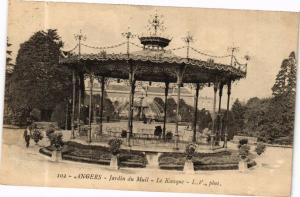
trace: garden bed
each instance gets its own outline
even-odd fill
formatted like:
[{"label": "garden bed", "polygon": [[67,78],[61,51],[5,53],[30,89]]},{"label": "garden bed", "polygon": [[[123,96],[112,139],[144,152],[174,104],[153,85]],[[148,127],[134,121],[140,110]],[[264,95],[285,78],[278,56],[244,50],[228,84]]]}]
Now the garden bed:
[{"label": "garden bed", "polygon": [[[93,145],[85,145],[75,142],[70,141],[65,143],[62,150],[62,158],[66,160],[89,163],[104,165],[110,165],[111,156],[112,157],[108,147],[97,146]],[[195,153],[195,154],[192,160],[194,164],[194,170],[234,170],[238,169],[239,158],[238,151],[229,150],[215,153]],[[147,163],[146,155],[142,152],[138,151],[120,150],[119,159],[119,166],[122,167],[141,168],[145,168]],[[183,170],[186,159],[185,153],[162,153],[158,160],[159,160],[159,168],[167,170]],[[52,156],[52,151],[56,150],[53,147],[49,146],[40,149],[40,153],[45,154],[43,155]],[[255,166],[254,155],[250,154],[247,162],[248,164],[248,168]]]},{"label": "garden bed", "polygon": [[[109,151],[109,148],[100,146],[90,145],[85,145],[78,143],[69,141],[64,144],[62,151],[62,157],[64,160],[68,160],[72,161],[89,163],[105,165],[110,165],[111,155]],[[142,168],[146,167],[147,162],[145,154],[141,152],[125,150],[121,150],[119,156],[119,162],[120,167],[125,167]],[[39,152],[50,157],[55,149],[51,146],[40,148]]]},{"label": "garden bed", "polygon": [[[213,153],[196,153],[193,158],[192,160],[194,164],[194,170],[233,170],[238,169],[239,158],[238,153],[237,151],[221,151],[223,152]],[[163,153],[159,158],[159,163],[160,169],[177,170],[182,170],[184,166],[185,160],[186,162],[185,154],[181,153]],[[256,164],[254,160],[252,160],[253,156],[251,155],[249,160],[248,163],[248,167],[252,167]]]},{"label": "garden bed", "polygon": [[52,151],[48,149],[46,148],[48,147],[44,147],[44,148],[39,149],[39,152],[44,155],[51,157],[52,155]]}]

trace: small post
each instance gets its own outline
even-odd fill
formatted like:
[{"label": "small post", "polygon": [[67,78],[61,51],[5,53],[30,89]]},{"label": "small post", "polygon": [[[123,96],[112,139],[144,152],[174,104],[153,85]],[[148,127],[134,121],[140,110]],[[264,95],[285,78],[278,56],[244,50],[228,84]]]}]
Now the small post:
[{"label": "small post", "polygon": [[176,117],[175,134],[175,149],[177,150],[179,149],[178,145],[179,141],[179,135],[178,130],[180,118],[179,119],[180,102],[180,90],[182,83],[183,72],[184,68],[180,67],[177,73],[177,102],[176,113]]},{"label": "small post", "polygon": [[133,85],[134,81],[134,75],[132,65],[130,65],[129,78],[130,89],[129,96],[129,102],[128,119],[128,124],[127,141],[127,145],[130,147],[131,146],[130,141],[132,130],[132,125],[131,127],[132,121],[132,112],[133,108],[132,106],[133,90],[134,92],[133,88],[134,84]]},{"label": "small post", "polygon": [[68,130],[68,120],[69,116],[68,118],[69,108],[69,100],[67,97],[66,102],[66,110],[65,123],[65,130]]},{"label": "small post", "polygon": [[166,115],[167,111],[167,100],[169,88],[169,82],[165,82],[165,92],[164,107],[164,115],[163,130],[163,138],[165,141],[166,129],[166,123],[167,113]]},{"label": "small post", "polygon": [[76,89],[76,83],[75,70],[73,70],[72,73],[72,85],[73,89],[72,102],[72,107],[71,122],[71,139],[74,139],[75,138],[75,134],[74,129],[75,131],[75,125],[74,121],[75,117],[75,107],[76,91],[75,93]]},{"label": "small post", "polygon": [[131,102],[132,109],[131,110],[131,120],[130,125],[131,129],[130,131],[130,135],[132,135],[133,131],[133,117],[134,105],[134,101],[135,87],[136,87],[135,84],[136,81],[134,79],[132,85],[131,89],[132,93]]},{"label": "small post", "polygon": [[229,125],[229,106],[230,102],[231,88],[231,80],[229,80],[227,84],[227,102],[226,117],[226,126],[225,130],[224,143],[223,147],[226,148],[227,148],[228,133]]},{"label": "small post", "polygon": [[191,32],[187,32],[186,38],[185,36],[183,39],[183,40],[186,44],[187,51],[186,54],[186,58],[189,59],[189,56],[190,44],[195,41],[194,40],[193,36],[189,33]]},{"label": "small post", "polygon": [[79,86],[78,91],[78,115],[77,120],[78,124],[77,122],[78,126],[78,133],[80,133],[80,125],[81,127],[80,123],[81,109],[81,81],[79,76],[78,83],[78,88]]},{"label": "small post", "polygon": [[[72,132],[71,137],[74,138],[75,138],[75,132],[74,134],[75,127],[74,123],[75,115],[75,96],[76,98],[75,88],[76,84],[75,71],[73,71],[73,98],[72,115]],[[82,31],[80,30],[79,34],[74,34],[75,40],[78,40],[78,61],[80,61],[81,53],[81,41],[85,41],[86,40],[86,36],[82,34]],[[80,76],[79,79],[79,99],[78,103],[79,107],[78,112],[78,131],[80,131],[80,110],[81,100],[80,102],[81,96],[80,80]]]},{"label": "small post", "polygon": [[92,123],[96,124],[97,120],[95,119],[97,118],[96,115],[96,105],[94,105],[96,104],[92,105]]},{"label": "small post", "polygon": [[212,128],[211,143],[211,149],[213,150],[214,145],[215,129],[216,112],[216,96],[218,88],[218,84],[216,81],[214,84],[214,95],[213,106],[212,121]]},{"label": "small post", "polygon": [[105,79],[102,75],[101,80],[101,90],[100,105],[100,114],[99,127],[100,131],[99,129],[99,134],[102,134],[103,130],[103,118],[104,102],[104,91]]},{"label": "small post", "polygon": [[92,139],[91,141],[92,131],[92,104],[93,90],[93,86],[94,76],[92,72],[91,72],[89,76],[90,80],[90,91],[89,106],[89,124],[88,139],[88,143],[91,143]]},{"label": "small post", "polygon": [[197,127],[197,123],[198,107],[198,100],[199,94],[200,84],[198,83],[196,83],[196,87],[194,99],[194,120],[193,124],[194,122],[193,127],[193,137],[192,141],[195,142],[196,142],[196,137]]},{"label": "small post", "polygon": [[222,128],[221,127],[221,123],[222,125],[221,120],[222,122],[221,117],[221,105],[222,99],[223,87],[223,83],[220,83],[219,86],[219,100],[218,115],[218,121],[219,125],[217,126],[219,126],[217,134],[217,138],[216,139],[218,143],[220,140]]}]

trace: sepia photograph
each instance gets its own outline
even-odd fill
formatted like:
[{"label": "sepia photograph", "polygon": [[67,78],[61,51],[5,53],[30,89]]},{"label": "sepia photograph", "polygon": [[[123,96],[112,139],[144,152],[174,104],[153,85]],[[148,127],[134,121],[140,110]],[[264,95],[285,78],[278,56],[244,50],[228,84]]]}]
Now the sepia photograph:
[{"label": "sepia photograph", "polygon": [[141,191],[262,196],[291,196],[292,181],[298,52],[299,12],[241,10],[179,7],[81,3],[10,0],[8,6],[5,81],[0,171],[0,184],[9,185],[102,189]]}]

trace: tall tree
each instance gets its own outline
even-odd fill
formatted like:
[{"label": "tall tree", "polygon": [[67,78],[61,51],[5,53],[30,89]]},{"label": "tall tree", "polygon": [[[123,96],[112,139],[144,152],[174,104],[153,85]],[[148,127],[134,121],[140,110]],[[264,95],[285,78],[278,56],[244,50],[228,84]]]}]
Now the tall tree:
[{"label": "tall tree", "polygon": [[276,77],[275,83],[273,87],[272,88],[272,93],[274,97],[278,97],[289,94],[294,97],[293,93],[294,95],[296,88],[296,60],[295,53],[293,52],[291,52],[290,56],[282,61],[282,63],[279,71]]},{"label": "tall tree", "polygon": [[260,99],[256,97],[249,99],[245,106],[246,110],[244,115],[245,121],[245,133],[250,136],[257,136],[259,132],[261,125],[265,124],[265,121],[264,120],[267,115],[270,102],[270,98],[266,98]]},{"label": "tall tree", "polygon": [[9,93],[11,81],[11,76],[13,71],[14,65],[12,62],[12,52],[10,49],[11,45],[12,46],[11,42],[10,44],[7,38],[6,58],[6,71],[5,88],[4,105],[4,124],[11,124],[12,116],[11,109],[8,103],[10,100],[10,91]]},{"label": "tall tree", "polygon": [[34,108],[41,110],[42,120],[50,121],[51,114],[56,105],[64,100],[70,94],[71,86],[71,72],[66,67],[59,65],[60,48],[64,45],[61,40],[55,29],[50,29],[46,31],[38,31],[27,41],[20,45],[20,48],[17,55],[15,67],[12,78],[14,79],[11,88],[12,99],[11,102],[12,108],[16,111],[22,111],[26,116]]},{"label": "tall tree", "polygon": [[235,133],[239,133],[243,131],[245,127],[244,124],[244,117],[246,109],[238,99],[236,99],[232,106],[231,110],[233,118],[232,125],[232,129],[234,132]]},{"label": "tall tree", "polygon": [[274,98],[273,96],[269,106],[268,111],[264,119],[264,124],[261,129],[261,133],[264,138],[271,142],[280,137],[289,137],[291,143],[293,138],[294,124],[295,109],[296,83],[296,59],[295,54],[293,51],[288,58],[284,59],[282,63],[281,68],[276,77],[276,81],[272,89]]},{"label": "tall tree", "polygon": [[294,52],[292,52],[289,57],[289,68],[287,76],[287,94],[292,100],[294,102],[295,97],[296,93],[296,61],[296,57]]},{"label": "tall tree", "polygon": [[6,73],[11,73],[13,70],[14,64],[12,62],[12,51],[8,48],[10,48],[12,44],[10,43],[9,42],[7,38],[7,42],[6,55]]}]

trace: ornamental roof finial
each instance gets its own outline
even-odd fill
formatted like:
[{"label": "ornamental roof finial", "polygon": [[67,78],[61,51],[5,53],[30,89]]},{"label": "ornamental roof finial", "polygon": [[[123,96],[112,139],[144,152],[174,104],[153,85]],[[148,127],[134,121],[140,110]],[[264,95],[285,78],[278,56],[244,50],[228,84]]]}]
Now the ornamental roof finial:
[{"label": "ornamental roof finial", "polygon": [[160,31],[162,32],[165,31],[166,27],[165,29],[163,18],[163,15],[159,15],[157,14],[157,10],[155,10],[155,14],[154,16],[150,15],[150,19],[148,21],[149,24],[147,26],[147,30],[149,31],[150,35],[157,35],[159,30]]}]

